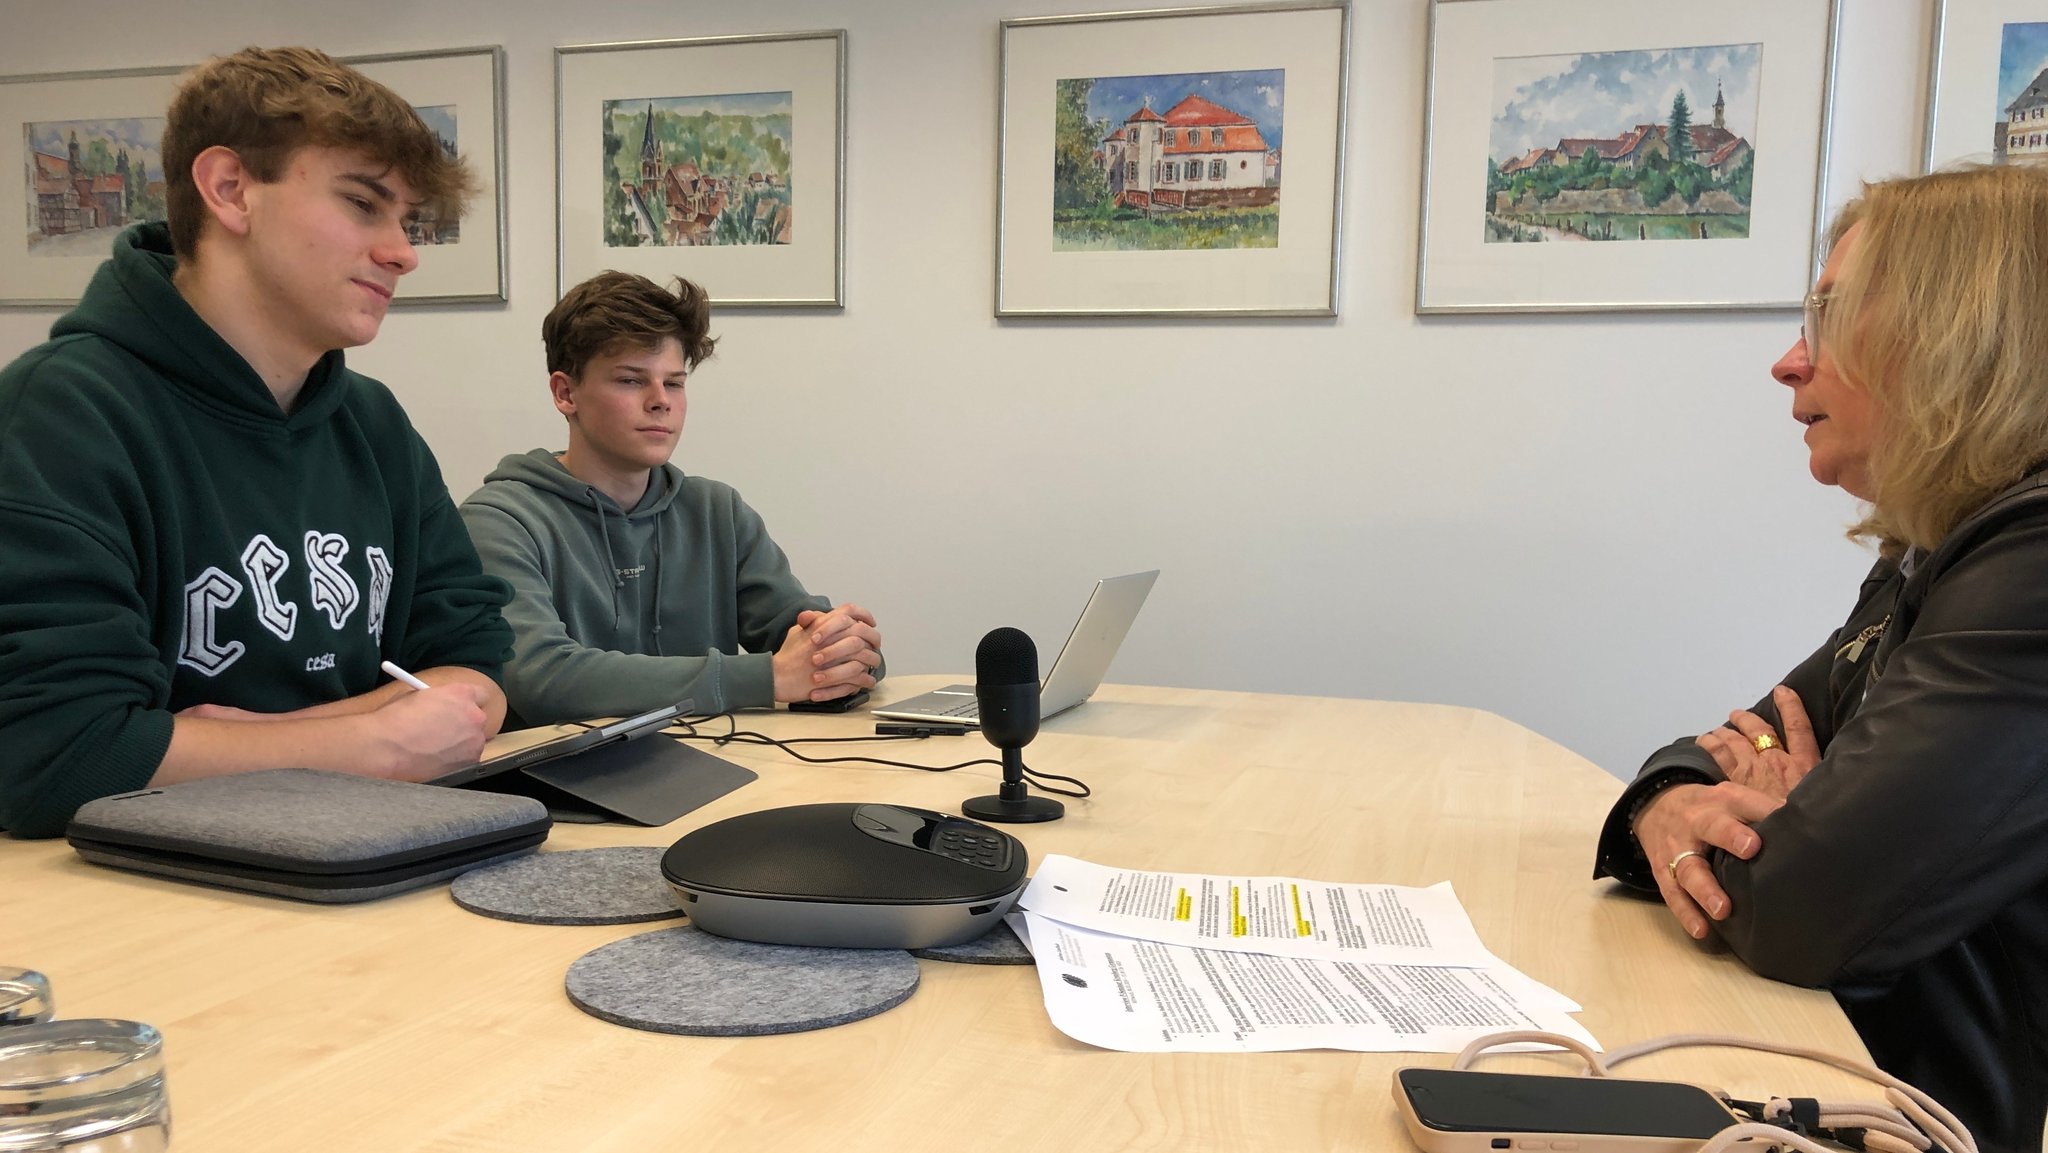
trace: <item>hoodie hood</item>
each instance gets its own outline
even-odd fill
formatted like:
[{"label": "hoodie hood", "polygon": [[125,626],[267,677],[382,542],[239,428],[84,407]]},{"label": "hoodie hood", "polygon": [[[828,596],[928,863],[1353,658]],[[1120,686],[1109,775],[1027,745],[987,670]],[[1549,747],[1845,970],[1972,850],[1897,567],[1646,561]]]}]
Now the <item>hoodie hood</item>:
[{"label": "hoodie hood", "polygon": [[337,349],[324,355],[312,366],[293,412],[285,415],[267,385],[247,361],[193,310],[171,280],[176,266],[167,224],[157,222],[130,227],[115,238],[111,259],[99,267],[76,308],[58,320],[51,330],[52,339],[87,333],[109,341],[139,359],[174,388],[211,413],[231,423],[289,431],[324,421],[342,404],[349,389],[343,354]]},{"label": "hoodie hood", "polygon": [[[628,576],[641,577],[646,567],[647,584],[652,588],[652,605],[644,619],[646,640],[654,655],[662,655],[662,545],[664,516],[682,488],[683,474],[671,463],[652,470],[647,491],[632,510],[623,510],[608,494],[572,474],[551,450],[537,449],[506,456],[486,478],[486,485],[472,500],[518,515],[520,505],[545,504],[541,493],[570,505],[603,554],[605,579],[610,589],[612,623],[615,630],[626,626],[629,613],[623,601]],[[616,531],[628,556],[648,558],[630,569],[620,564]],[[512,482],[493,490],[492,482]]]},{"label": "hoodie hood", "polygon": [[665,513],[682,488],[684,477],[680,469],[670,463],[653,470],[648,491],[633,510],[623,510],[608,495],[569,472],[552,450],[535,449],[525,453],[506,455],[485,478],[485,482],[510,481],[526,485],[570,502],[637,521]]}]

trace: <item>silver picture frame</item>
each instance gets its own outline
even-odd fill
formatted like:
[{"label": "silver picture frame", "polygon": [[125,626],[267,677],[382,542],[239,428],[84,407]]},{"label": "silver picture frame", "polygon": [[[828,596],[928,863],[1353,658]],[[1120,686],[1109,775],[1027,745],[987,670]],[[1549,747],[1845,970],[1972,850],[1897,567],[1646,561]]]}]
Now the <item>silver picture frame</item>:
[{"label": "silver picture frame", "polygon": [[[1338,315],[1352,16],[1350,0],[1305,0],[1006,19],[1000,27],[994,316],[1003,319],[1078,317],[1165,318],[1331,317]],[[1104,187],[1057,176],[1062,100],[1101,106],[1067,110],[1068,129],[1102,136],[1090,158]],[[1174,139],[1176,117],[1187,122],[1186,139]],[[1256,175],[1246,156],[1262,151]],[[1259,83],[1277,73],[1283,84]]]},{"label": "silver picture frame", "polygon": [[[1922,163],[1925,172],[1961,163],[2004,163],[2016,157],[2036,161],[2048,156],[2048,7],[2035,0],[1936,0],[1932,33]],[[2017,125],[2010,119],[2024,95],[2026,123]]]},{"label": "silver picture frame", "polygon": [[[508,248],[506,136],[507,123],[503,47],[473,46],[460,48],[412,50],[335,57],[385,85],[419,109],[454,109],[439,116],[452,119],[458,134],[452,142],[484,185],[463,214],[457,241],[434,242],[424,234],[414,237],[419,266],[400,280],[392,305],[446,305],[505,302],[508,298]],[[484,119],[481,132],[474,129],[479,113]],[[422,111],[433,126],[435,113]]]},{"label": "silver picture frame", "polygon": [[[845,307],[846,30],[829,30],[570,45],[556,48],[557,293],[606,268],[637,272],[659,280],[678,273],[704,286],[719,308],[832,309]],[[656,115],[676,116],[686,107],[700,115],[740,117],[758,129],[768,164],[715,173],[704,155],[669,165],[666,138],[678,130],[655,133]],[[655,158],[643,158],[638,182],[615,180],[606,142],[610,122],[634,123],[628,105],[645,102],[639,129]],[[772,170],[779,158],[787,178]]]},{"label": "silver picture frame", "polygon": [[[22,125],[22,134],[0,133],[0,170],[23,175],[0,178],[0,218],[26,221],[25,233],[0,236],[0,307],[65,307],[76,303],[94,271],[106,259],[114,234],[137,220],[162,219],[161,190],[144,192],[155,211],[127,212],[117,199],[101,195],[102,205],[85,205],[75,193],[48,212],[26,202],[31,189],[63,183],[49,180],[59,165],[68,169],[71,157],[48,154],[50,173],[26,171],[40,149],[33,139],[41,117],[63,117],[66,123],[107,127],[105,146],[125,152],[132,147],[144,190],[163,182],[147,179],[152,162],[162,175],[156,147],[163,117],[178,80],[192,64],[0,77],[0,123]],[[481,205],[484,243],[471,245],[458,228],[456,242],[417,245],[421,265],[400,281],[393,305],[503,302],[507,298],[503,50],[495,46],[408,51],[335,57],[390,87],[408,101],[483,110],[486,124],[482,133],[461,132],[458,141],[486,186],[464,220],[476,220]],[[64,217],[81,227],[52,232],[41,222]],[[155,136],[144,139],[126,126],[153,121]],[[457,126],[471,121],[467,112],[456,113]]]},{"label": "silver picture frame", "polygon": [[[161,177],[159,152],[162,118],[186,64],[91,71],[73,71],[0,77],[0,122],[13,128],[0,136],[0,217],[22,225],[0,234],[0,307],[67,307],[77,303],[93,273],[109,256],[114,235],[137,220],[162,219],[161,191],[149,192],[151,165]],[[141,169],[144,205],[138,212],[131,196],[80,191],[95,139],[118,154],[134,149],[134,169]],[[68,124],[63,145],[37,142],[38,129]],[[72,172],[71,143],[79,144],[79,172]]]},{"label": "silver picture frame", "polygon": [[[1414,312],[1423,314],[1777,310],[1800,308],[1823,242],[1840,0],[1731,0],[1701,8],[1641,4],[1638,0],[1431,0]],[[1714,51],[1755,48],[1756,71],[1769,67],[1769,106],[1750,100],[1754,143],[1731,131],[1731,156],[1746,150],[1754,182],[1740,187],[1740,232],[1704,240],[1693,235],[1730,202],[1703,209],[1681,198],[1676,212],[1635,203],[1622,212],[1569,210],[1531,222],[1526,208],[1498,219],[1497,174],[1508,172],[1491,143],[1504,67],[1530,61],[1629,54],[1655,56]],[[1625,153],[1632,134],[1661,141],[1670,135],[1661,115],[1647,125],[1615,125],[1529,150],[1528,164],[1570,164],[1574,147],[1593,145],[1604,164],[1610,148]],[[1579,240],[1590,236],[1596,243],[1520,243],[1524,240]],[[1649,233],[1653,218],[1672,234],[1668,240]]]}]

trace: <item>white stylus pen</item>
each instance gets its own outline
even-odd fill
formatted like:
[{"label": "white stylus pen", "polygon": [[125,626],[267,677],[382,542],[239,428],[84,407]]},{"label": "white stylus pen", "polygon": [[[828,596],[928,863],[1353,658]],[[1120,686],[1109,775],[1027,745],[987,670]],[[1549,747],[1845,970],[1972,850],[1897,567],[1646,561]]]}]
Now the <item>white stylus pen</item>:
[{"label": "white stylus pen", "polygon": [[381,662],[381,668],[395,680],[405,684],[416,690],[426,691],[430,686],[412,674],[388,660]]}]

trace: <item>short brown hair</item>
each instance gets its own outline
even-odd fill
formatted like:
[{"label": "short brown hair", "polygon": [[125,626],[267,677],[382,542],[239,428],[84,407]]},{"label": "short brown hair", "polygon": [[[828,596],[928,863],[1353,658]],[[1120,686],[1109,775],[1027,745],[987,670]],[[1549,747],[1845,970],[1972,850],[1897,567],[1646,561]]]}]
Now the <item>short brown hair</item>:
[{"label": "short brown hair", "polygon": [[1875,540],[1891,555],[1909,546],[1931,548],[1963,519],[2048,457],[2048,168],[2027,164],[1976,166],[1866,185],[1862,197],[1843,211],[1847,224],[1860,226],[1856,245],[1831,291],[1832,304],[1824,319],[1824,347],[1833,345],[1844,381],[1871,394],[1880,418],[1878,441],[1871,455],[1871,510],[1850,534]]},{"label": "short brown hair", "polygon": [[183,79],[169,107],[162,143],[168,220],[174,252],[182,259],[193,259],[207,211],[191,172],[196,157],[217,145],[233,150],[256,179],[267,184],[281,179],[294,152],[309,145],[355,150],[395,169],[437,219],[455,220],[478,184],[464,162],[448,154],[438,136],[405,100],[380,83],[318,51],[304,47],[251,48],[201,64]]},{"label": "short brown hair", "polygon": [[607,270],[571,288],[545,317],[542,330],[548,369],[577,379],[591,360],[629,348],[653,348],[666,338],[677,338],[690,369],[712,356],[717,341],[708,335],[710,299],[701,287],[681,277],[674,278],[672,291],[643,276]]}]

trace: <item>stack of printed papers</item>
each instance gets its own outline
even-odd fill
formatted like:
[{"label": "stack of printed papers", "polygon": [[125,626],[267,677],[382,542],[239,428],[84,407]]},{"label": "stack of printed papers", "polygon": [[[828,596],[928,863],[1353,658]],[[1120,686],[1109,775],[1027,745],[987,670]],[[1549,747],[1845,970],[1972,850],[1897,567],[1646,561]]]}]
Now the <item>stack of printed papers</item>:
[{"label": "stack of printed papers", "polygon": [[1114,1050],[1228,1052],[1328,1048],[1361,1051],[1457,1052],[1476,1037],[1505,1030],[1539,1029],[1598,1044],[1570,1015],[1582,1007],[1505,964],[1486,950],[1448,882],[1426,888],[1118,870],[1055,854],[1043,859],[1010,920],[1032,949],[1052,1023],[1075,1040]]}]

